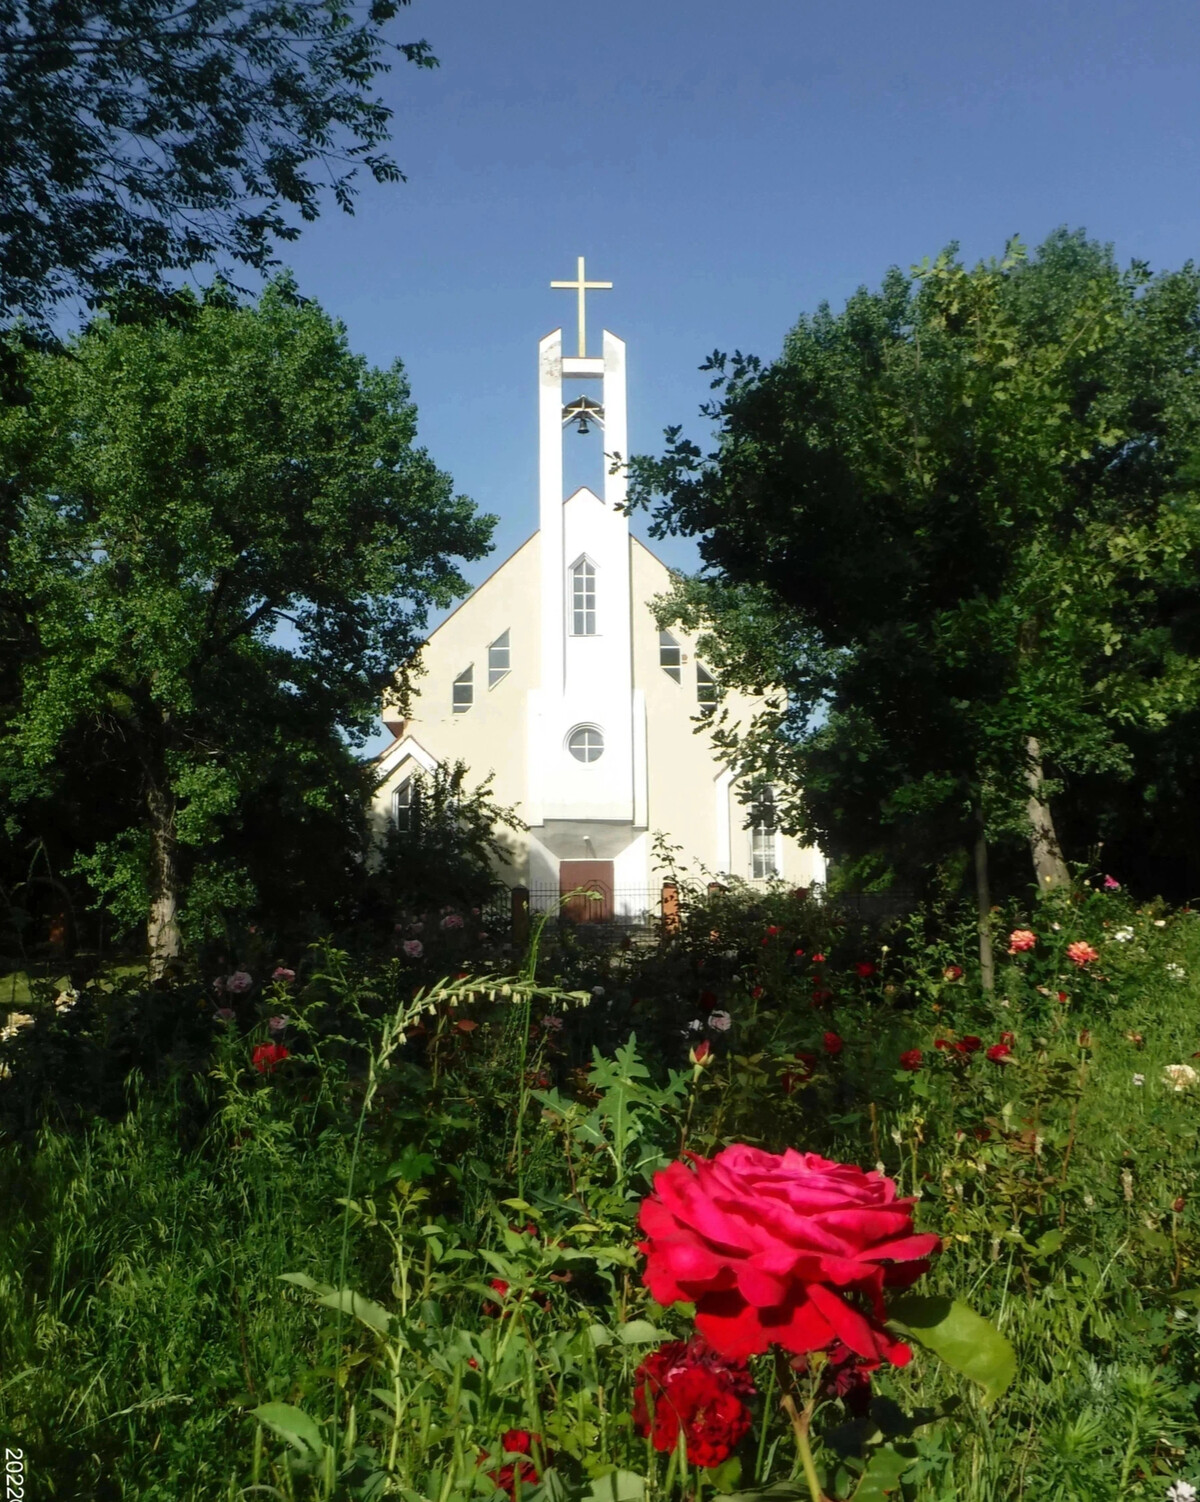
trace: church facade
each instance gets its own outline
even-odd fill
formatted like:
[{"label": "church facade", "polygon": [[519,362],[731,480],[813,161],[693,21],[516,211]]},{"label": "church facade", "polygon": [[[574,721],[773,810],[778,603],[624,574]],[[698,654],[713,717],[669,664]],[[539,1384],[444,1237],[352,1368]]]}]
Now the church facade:
[{"label": "church facade", "polygon": [[[631,917],[646,909],[662,874],[652,867],[655,836],[678,848],[677,869],[701,881],[733,877],[760,884],[778,878],[800,887],[824,881],[824,860],[816,849],[802,847],[776,828],[771,788],[756,786],[748,803],[702,728],[721,692],[685,634],[659,630],[649,603],[671,587],[669,569],[628,530],[624,474],[605,471],[599,493],[585,485],[564,498],[564,434],[572,428],[602,427],[604,454],[628,454],[624,341],[604,330],[600,355],[587,355],[584,302],[588,284],[581,257],[575,284],[579,305],[578,355],[564,354],[562,330],[551,332],[538,345],[540,527],[430,635],[421,655],[422,670],[405,717],[385,703],[384,720],[395,740],[378,758],[377,822],[407,820],[415,775],[462,760],[477,781],[494,772],[493,794],[529,825],[527,834],[504,833],[511,860],[497,875],[509,886],[528,886],[538,908],[581,886],[597,893],[579,917]],[[720,702],[740,720],[753,713],[753,700],[729,693]]]}]

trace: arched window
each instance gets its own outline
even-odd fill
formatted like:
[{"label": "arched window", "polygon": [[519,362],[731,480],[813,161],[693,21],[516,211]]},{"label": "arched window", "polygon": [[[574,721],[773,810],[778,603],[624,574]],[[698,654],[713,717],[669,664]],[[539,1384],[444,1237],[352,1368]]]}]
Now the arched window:
[{"label": "arched window", "polygon": [[510,643],[509,630],[506,630],[490,644],[488,650],[488,689],[494,688],[510,670]]},{"label": "arched window", "polygon": [[769,784],[763,783],[756,788],[750,812],[751,871],[752,879],[769,879],[780,875],[778,855],[778,823],[774,789]]},{"label": "arched window", "polygon": [[681,661],[681,650],[678,642],[669,631],[659,630],[659,647],[660,665],[664,671],[678,683],[682,682]]},{"label": "arched window", "polygon": [[457,714],[466,713],[473,705],[473,663],[457,676],[453,683],[452,704],[452,713]]},{"label": "arched window", "polygon": [[571,567],[571,635],[582,636],[596,634],[596,573],[594,565],[585,557],[580,559]]},{"label": "arched window", "polygon": [[568,749],[573,757],[582,763],[591,763],[599,759],[604,750],[604,742],[602,732],[594,726],[579,726],[570,732],[567,742]]}]

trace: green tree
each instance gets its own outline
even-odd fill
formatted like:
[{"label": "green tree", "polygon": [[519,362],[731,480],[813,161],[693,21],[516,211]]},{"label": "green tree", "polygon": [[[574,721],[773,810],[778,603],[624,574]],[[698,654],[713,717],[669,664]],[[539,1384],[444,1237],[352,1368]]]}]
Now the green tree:
[{"label": "green tree", "polygon": [[3,413],[0,454],[18,509],[9,590],[23,602],[24,652],[17,705],[0,742],[0,768],[10,799],[25,804],[48,794],[81,740],[97,766],[119,767],[136,806],[115,836],[82,856],[94,885],[127,920],[148,917],[152,966],[159,970],[181,951],[181,920],[200,922],[200,908],[248,901],[250,871],[231,856],[238,829],[263,819],[267,802],[333,819],[344,808],[363,824],[364,787],[349,748],[362,743],[399,662],[402,699],[431,606],[444,606],[466,590],[452,559],[484,555],[492,525],[414,443],[415,415],[402,367],[374,371],[349,350],[343,329],[281,278],[253,305],[241,305],[219,286],[202,301],[178,297],[172,318],[143,323],[99,319],[64,352],[29,357],[29,403]]},{"label": "green tree", "polygon": [[437,766],[431,774],[417,773],[410,782],[401,820],[392,817],[381,841],[374,884],[391,916],[397,906],[423,913],[445,905],[480,906],[497,887],[497,867],[511,862],[512,846],[505,841],[502,830],[523,831],[528,827],[513,810],[496,804],[491,789],[493,773],[473,787],[468,784],[469,768],[461,760],[448,766]]},{"label": "green tree", "polygon": [[437,64],[425,42],[396,45],[385,40],[385,26],[409,0],[370,0],[363,15],[346,0],[0,0],[0,319],[42,321],[63,298],[81,297],[93,305],[125,283],[159,287],[169,272],[223,259],[261,269],[272,264],[273,241],[295,239],[300,220],[316,219],[324,191],[350,212],[359,165],[380,182],[399,179],[399,170],[384,152],[391,110],[370,93],[374,79],[389,68],[389,52],[425,68]]},{"label": "green tree", "polygon": [[988,835],[1028,835],[1042,885],[1065,876],[1048,800],[1062,776],[1131,770],[1127,729],[1163,726],[1197,702],[1197,648],[1172,601],[1197,597],[1200,277],[1192,266],[1153,278],[1139,263],[1122,273],[1105,246],[1059,231],[1030,259],[1015,241],[1002,260],[966,269],[951,250],[907,276],[891,270],[878,293],[860,289],[837,316],[827,306],[795,325],[777,362],[713,355],[717,444],[707,455],[672,428],[665,456],[631,461],[634,504],[657,504],[655,530],[698,536],[705,571],[682,585],[664,615],[715,626],[701,648],[732,683],[780,692],[749,734],[718,726],[728,751],[747,768],[785,782],[790,827],[836,851],[914,867],[973,846],[987,976]]}]

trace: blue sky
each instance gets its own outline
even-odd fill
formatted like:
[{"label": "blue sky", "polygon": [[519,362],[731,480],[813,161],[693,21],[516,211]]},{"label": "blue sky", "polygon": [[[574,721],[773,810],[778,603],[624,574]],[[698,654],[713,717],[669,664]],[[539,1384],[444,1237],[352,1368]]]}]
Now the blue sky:
[{"label": "blue sky", "polygon": [[[586,254],[589,275],[616,283],[590,299],[589,329],[607,326],[629,343],[631,449],[653,450],[670,422],[704,435],[697,409],[708,388],[697,367],[714,347],[775,355],[795,318],[956,241],[969,261],[999,253],[1014,232],[1032,245],[1062,223],[1114,243],[1119,257],[1171,268],[1200,253],[1200,7],[1192,0],[1012,0],[1007,4],[802,0],[610,0],[571,7],[542,0],[417,0],[393,25],[397,41],[427,37],[443,66],[427,73],[399,62],[381,90],[396,110],[393,153],[409,182],[394,187],[364,183],[353,219],[331,208],[282,254],[307,292],[345,322],[353,347],[378,364],[403,359],[420,413],[420,439],[466,494],[501,517],[492,558],[467,570],[476,583],[536,526],[536,342],[552,326],[574,327],[574,295],[548,289]],[[695,559],[688,545],[667,543],[659,551],[680,567]]]}]

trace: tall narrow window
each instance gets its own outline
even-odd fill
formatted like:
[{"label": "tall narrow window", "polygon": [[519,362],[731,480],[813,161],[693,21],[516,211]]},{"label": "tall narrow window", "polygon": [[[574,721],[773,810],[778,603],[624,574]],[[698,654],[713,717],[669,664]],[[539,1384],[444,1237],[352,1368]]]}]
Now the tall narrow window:
[{"label": "tall narrow window", "polygon": [[659,630],[659,647],[660,665],[664,671],[678,683],[682,682],[681,659],[681,650],[678,642],[671,633],[665,630]]},{"label": "tall narrow window", "polygon": [[584,557],[574,564],[571,571],[572,579],[572,634],[578,636],[596,634],[596,604],[595,567]]},{"label": "tall narrow window", "polygon": [[465,713],[473,706],[473,663],[455,678],[453,686],[452,711],[455,714]]},{"label": "tall narrow window", "polygon": [[412,777],[405,779],[394,791],[392,797],[393,816],[397,829],[403,832],[410,832],[413,826],[414,798],[414,788]]},{"label": "tall narrow window", "polygon": [[697,678],[697,701],[700,714],[706,717],[712,714],[717,706],[718,698],[718,686],[712,674],[698,662],[696,666]]},{"label": "tall narrow window", "polygon": [[774,791],[768,784],[762,784],[756,790],[751,809],[750,831],[751,837],[751,874],[753,879],[768,879],[779,875],[777,855],[777,834],[778,826]]},{"label": "tall narrow window", "polygon": [[505,630],[488,648],[488,689],[495,687],[510,671],[510,642],[509,631]]}]

